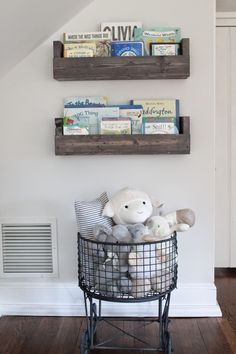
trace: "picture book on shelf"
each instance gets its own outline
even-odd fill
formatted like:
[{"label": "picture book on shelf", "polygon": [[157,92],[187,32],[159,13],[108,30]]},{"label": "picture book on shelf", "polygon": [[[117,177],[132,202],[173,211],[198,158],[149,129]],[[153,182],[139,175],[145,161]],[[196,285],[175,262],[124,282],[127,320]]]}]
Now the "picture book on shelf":
[{"label": "picture book on shelf", "polygon": [[143,41],[146,55],[150,55],[150,43],[179,43],[181,40],[181,30],[180,28],[172,27],[158,27],[154,28],[146,29],[139,28],[135,28],[134,31],[134,40],[137,41]]},{"label": "picture book on shelf", "polygon": [[102,23],[101,26],[101,31],[111,33],[111,40],[114,41],[130,41],[134,39],[134,30],[137,28],[142,28],[142,23],[140,22],[111,22],[107,23]]},{"label": "picture book on shelf", "polygon": [[89,96],[81,97],[83,96],[79,96],[75,97],[68,97],[64,99],[64,108],[74,108],[93,107],[102,107],[107,106],[108,100],[109,99],[105,96]]},{"label": "picture book on shelf", "polygon": [[77,43],[83,41],[107,41],[111,40],[111,33],[108,31],[105,32],[103,31],[99,32],[88,32],[70,33],[64,33],[63,37],[64,43]]},{"label": "picture book on shelf", "polygon": [[80,124],[82,125],[80,126],[63,126],[63,134],[66,135],[89,135],[89,125]]},{"label": "picture book on shelf", "polygon": [[111,55],[114,56],[142,56],[144,55],[144,51],[143,42],[133,41],[113,41],[115,42],[111,42]]},{"label": "picture book on shelf", "polygon": [[119,117],[119,107],[85,107],[83,108],[65,108],[64,111],[64,125],[67,126],[81,126],[81,124],[89,124],[89,134],[99,134],[99,131],[101,118],[106,117]]},{"label": "picture book on shelf", "polygon": [[168,120],[171,119],[174,126],[175,125],[179,131],[179,100],[177,99],[165,99],[143,100],[138,100],[136,99],[131,101],[131,104],[137,105],[141,105],[143,108],[143,122],[145,125],[145,119],[148,118],[155,118],[162,119],[163,122],[168,119]]},{"label": "picture book on shelf", "polygon": [[142,115],[143,109],[144,108],[140,105],[121,105],[119,106],[120,110],[120,117],[127,117],[131,119],[132,130],[132,134],[142,134],[142,121],[143,113]]},{"label": "picture book on shelf", "polygon": [[94,57],[96,53],[96,43],[94,42],[88,42],[86,43],[74,43],[64,44],[64,57],[66,58],[70,58],[89,57]]},{"label": "picture book on shelf", "polygon": [[173,122],[173,118],[166,118],[166,119],[150,117],[144,117],[143,120],[143,130],[144,134],[178,134],[178,131],[174,121]]},{"label": "picture book on shelf", "polygon": [[103,135],[124,135],[131,134],[131,119],[129,118],[113,118],[110,117],[106,118],[102,118],[101,121],[100,133]]}]

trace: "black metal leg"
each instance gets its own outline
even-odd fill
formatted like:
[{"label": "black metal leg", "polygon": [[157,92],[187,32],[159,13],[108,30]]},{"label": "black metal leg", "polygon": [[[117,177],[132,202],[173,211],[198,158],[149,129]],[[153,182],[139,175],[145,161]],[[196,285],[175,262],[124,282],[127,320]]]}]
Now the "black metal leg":
[{"label": "black metal leg", "polygon": [[170,354],[172,351],[171,339],[170,335],[168,331],[168,326],[170,321],[169,318],[170,295],[170,294],[166,295],[164,310],[163,308],[163,301],[164,297],[159,298],[159,349],[165,352],[165,354]]}]

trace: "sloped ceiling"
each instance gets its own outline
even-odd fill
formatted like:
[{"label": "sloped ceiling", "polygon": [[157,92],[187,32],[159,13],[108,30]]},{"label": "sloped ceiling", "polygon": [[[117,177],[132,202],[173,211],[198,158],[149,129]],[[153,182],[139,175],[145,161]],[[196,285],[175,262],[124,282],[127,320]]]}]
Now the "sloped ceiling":
[{"label": "sloped ceiling", "polygon": [[3,76],[13,67],[46,39],[56,31],[85,7],[90,4],[93,0],[6,0],[8,1],[0,0],[0,78]]}]

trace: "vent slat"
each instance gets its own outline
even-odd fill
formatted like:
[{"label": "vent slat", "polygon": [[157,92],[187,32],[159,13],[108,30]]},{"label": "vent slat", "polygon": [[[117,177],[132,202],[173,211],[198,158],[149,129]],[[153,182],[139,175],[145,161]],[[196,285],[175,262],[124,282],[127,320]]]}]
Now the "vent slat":
[{"label": "vent slat", "polygon": [[53,273],[53,263],[52,240],[52,225],[49,223],[7,223],[1,224],[2,238],[1,242],[2,244],[3,273],[20,274],[31,274],[35,273],[40,274],[49,273]]}]

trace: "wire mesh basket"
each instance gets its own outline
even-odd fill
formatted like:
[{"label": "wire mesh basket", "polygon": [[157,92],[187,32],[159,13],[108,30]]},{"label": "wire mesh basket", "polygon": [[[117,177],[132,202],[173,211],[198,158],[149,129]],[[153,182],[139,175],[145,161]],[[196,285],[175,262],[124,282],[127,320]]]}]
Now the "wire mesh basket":
[{"label": "wire mesh basket", "polygon": [[90,296],[97,299],[109,301],[124,302],[148,301],[157,299],[173,290],[176,286],[177,282],[177,247],[176,232],[167,239],[155,242],[135,243],[105,243],[85,238],[78,234],[79,283],[80,288]]}]

